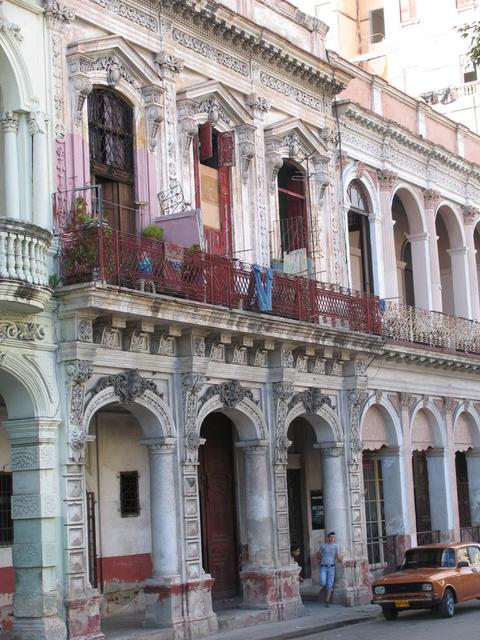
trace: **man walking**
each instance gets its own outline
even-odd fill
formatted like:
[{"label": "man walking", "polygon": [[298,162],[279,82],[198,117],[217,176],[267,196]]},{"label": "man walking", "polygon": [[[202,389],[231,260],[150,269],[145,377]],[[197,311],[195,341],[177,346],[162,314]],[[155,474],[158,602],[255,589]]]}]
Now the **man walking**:
[{"label": "man walking", "polygon": [[320,583],[322,590],[325,589],[325,606],[329,608],[335,575],[335,561],[341,562],[342,559],[339,555],[339,547],[337,543],[335,543],[335,532],[331,531],[327,536],[327,542],[320,545],[319,553],[320,567]]}]

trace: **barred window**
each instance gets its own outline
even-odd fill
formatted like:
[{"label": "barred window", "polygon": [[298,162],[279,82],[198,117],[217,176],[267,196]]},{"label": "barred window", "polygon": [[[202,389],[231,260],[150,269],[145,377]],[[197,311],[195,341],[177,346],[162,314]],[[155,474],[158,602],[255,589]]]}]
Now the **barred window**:
[{"label": "barred window", "polygon": [[0,472],[0,546],[11,546],[13,543],[13,522],[11,516],[12,477],[12,474],[8,472]]},{"label": "barred window", "polygon": [[121,517],[135,517],[140,515],[138,471],[131,471],[129,472],[120,472],[120,505]]}]

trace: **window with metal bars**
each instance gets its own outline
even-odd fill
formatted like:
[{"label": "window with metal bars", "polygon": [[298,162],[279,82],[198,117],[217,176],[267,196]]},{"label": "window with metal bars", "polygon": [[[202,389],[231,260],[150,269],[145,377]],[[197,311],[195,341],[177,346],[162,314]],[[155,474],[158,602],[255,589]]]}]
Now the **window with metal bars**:
[{"label": "window with metal bars", "polygon": [[11,516],[12,477],[12,474],[8,472],[0,472],[0,546],[11,546],[13,543],[13,522]]},{"label": "window with metal bars", "polygon": [[140,515],[139,488],[139,478],[138,471],[131,471],[129,472],[120,472],[120,505],[121,517],[135,517]]},{"label": "window with metal bars", "polygon": [[114,169],[132,175],[134,171],[133,148],[133,116],[131,107],[114,92],[106,89],[94,89],[88,100],[88,110],[90,157],[94,172],[109,174],[109,169]]},{"label": "window with metal bars", "polygon": [[385,524],[384,501],[382,467],[381,460],[366,451],[363,455],[363,475],[365,494],[365,507],[366,517],[367,539],[368,558],[370,566],[382,566],[386,563],[385,552],[386,529]]}]

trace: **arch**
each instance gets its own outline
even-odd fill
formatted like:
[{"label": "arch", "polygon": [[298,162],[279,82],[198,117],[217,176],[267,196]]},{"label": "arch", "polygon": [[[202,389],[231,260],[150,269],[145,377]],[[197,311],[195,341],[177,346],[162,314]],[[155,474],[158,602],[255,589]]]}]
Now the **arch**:
[{"label": "arch", "polygon": [[[176,433],[174,418],[170,408],[160,397],[148,389],[132,403],[122,405],[136,417],[141,427],[146,438],[155,438],[174,437]],[[115,394],[112,385],[101,391],[90,400],[85,409],[83,417],[83,429],[85,433],[88,433],[93,415],[106,406],[111,404],[115,404],[119,402],[118,396]]]},{"label": "arch", "polygon": [[373,293],[379,290],[378,275],[378,264],[377,255],[378,249],[375,242],[375,228],[371,223],[375,217],[371,215],[371,198],[360,180],[354,178],[346,185],[346,197],[345,201],[348,205],[347,216],[348,240],[349,250],[350,284],[353,289]]},{"label": "arch", "polygon": [[454,249],[465,246],[465,233],[462,221],[462,217],[456,207],[454,207],[449,203],[445,201],[441,201],[437,207],[435,214],[436,219],[439,215],[443,218],[448,234],[451,248]]},{"label": "arch", "polygon": [[29,360],[23,357],[4,352],[0,369],[0,389],[6,403],[9,419],[22,419],[34,416],[39,417],[51,417],[54,413],[54,404],[57,399],[53,385],[43,372],[45,370],[34,356],[28,356]]},{"label": "arch", "polygon": [[366,433],[366,421],[367,415],[370,409],[376,410],[380,415],[383,420],[383,424],[385,429],[384,436],[384,441],[377,444],[380,445],[372,448],[379,448],[383,445],[391,447],[400,447],[403,443],[403,435],[399,416],[390,400],[386,397],[382,397],[381,399],[377,399],[376,395],[372,395],[367,401],[363,409],[360,421],[360,438],[363,443]]},{"label": "arch", "polygon": [[268,429],[264,414],[260,410],[254,402],[246,397],[236,404],[234,408],[227,408],[221,400],[219,394],[213,396],[203,405],[198,413],[195,427],[198,434],[200,434],[200,430],[203,422],[210,413],[217,412],[222,413],[231,419],[236,428],[241,441],[265,441],[268,436]]},{"label": "arch", "polygon": [[0,29],[0,66],[2,82],[1,83],[4,88],[2,92],[4,101],[3,108],[4,111],[23,109],[29,111],[33,108],[33,90],[31,81],[27,66],[13,37],[9,34],[7,30]]},{"label": "arch", "polygon": [[[469,402],[464,402],[457,406],[452,419],[453,427],[453,435],[454,445],[461,444],[465,445],[469,444],[469,446],[463,448],[462,451],[472,447],[476,448],[480,448],[480,416],[477,410]],[[465,438],[464,425],[461,425],[461,420],[465,415],[468,419],[468,425],[470,433],[470,444]]]},{"label": "arch", "polygon": [[408,184],[404,183],[399,183],[392,194],[390,207],[392,206],[394,197],[397,196],[400,200],[405,210],[408,222],[409,230],[411,234],[418,234],[426,232],[426,224],[423,207],[418,195],[412,190]]},{"label": "arch", "polygon": [[348,195],[348,188],[352,181],[356,181],[361,185],[368,202],[369,215],[375,218],[380,215],[380,203],[378,193],[378,189],[371,176],[368,172],[360,170],[357,162],[346,167],[343,172],[344,200],[345,206],[350,206],[350,203]]},{"label": "arch", "polygon": [[285,426],[285,433],[287,433],[292,422],[297,418],[302,417],[308,422],[313,429],[315,433],[317,444],[338,443],[343,443],[343,432],[337,414],[332,408],[327,405],[322,405],[314,414],[306,414],[304,404],[299,401],[291,408],[286,417]]},{"label": "arch", "polygon": [[[411,442],[412,446],[417,444],[424,449],[433,446],[437,448],[446,448],[447,444],[447,435],[442,415],[440,411],[432,401],[419,400],[414,407],[411,414],[410,425]],[[423,424],[422,427],[430,429],[431,441],[415,440],[415,421],[418,414],[421,414]]]}]

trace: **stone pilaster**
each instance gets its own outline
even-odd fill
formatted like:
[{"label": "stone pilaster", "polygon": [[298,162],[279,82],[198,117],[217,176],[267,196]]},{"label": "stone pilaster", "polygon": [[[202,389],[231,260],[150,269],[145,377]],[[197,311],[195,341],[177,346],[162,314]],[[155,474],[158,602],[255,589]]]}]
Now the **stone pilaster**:
[{"label": "stone pilaster", "polygon": [[392,299],[397,299],[399,294],[398,287],[395,245],[394,238],[394,225],[391,206],[393,190],[397,181],[397,174],[392,171],[386,170],[377,171],[377,178],[380,190],[380,202],[382,241],[383,249],[384,297]]},{"label": "stone pilaster", "polygon": [[430,276],[431,296],[431,305],[430,309],[434,311],[442,311],[442,291],[438,251],[438,247],[435,220],[437,207],[440,199],[440,194],[432,189],[426,189],[423,193],[424,197],[425,217],[428,236]]},{"label": "stone pilaster", "polygon": [[475,238],[474,234],[476,225],[479,219],[480,211],[472,206],[463,206],[463,216],[465,228],[465,236],[468,253],[467,258],[470,284],[471,316],[473,320],[480,320],[480,309],[479,288],[477,268],[475,242]]},{"label": "stone pilaster", "polygon": [[50,213],[50,196],[48,187],[49,183],[48,172],[48,154],[45,115],[39,112],[31,112],[28,116],[28,122],[30,133],[32,136],[32,170],[33,170],[32,185],[33,222],[39,226],[49,229],[51,228]]},{"label": "stone pilaster", "polygon": [[13,480],[14,489],[11,504],[14,527],[13,563],[15,571],[14,620],[12,637],[16,640],[64,640],[67,635],[64,621],[59,617],[58,608],[59,595],[57,588],[62,579],[57,569],[61,543],[58,534],[58,522],[60,507],[56,482],[56,449],[58,421],[38,418],[20,420],[10,420],[3,423],[10,437]]},{"label": "stone pilaster", "polygon": [[17,136],[19,125],[19,117],[17,113],[12,111],[0,113],[0,121],[3,132],[3,155],[5,202],[6,209],[4,214],[8,217],[18,219],[20,216],[20,205],[19,172],[17,140]]}]

